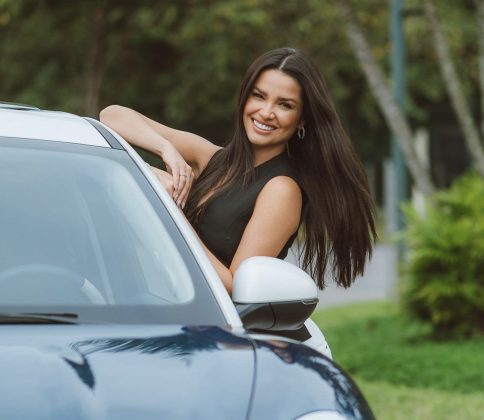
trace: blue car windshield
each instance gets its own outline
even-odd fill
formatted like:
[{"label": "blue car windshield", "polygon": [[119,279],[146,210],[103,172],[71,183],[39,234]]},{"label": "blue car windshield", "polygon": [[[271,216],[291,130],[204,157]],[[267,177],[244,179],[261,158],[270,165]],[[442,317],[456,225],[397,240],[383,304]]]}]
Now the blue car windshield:
[{"label": "blue car windshield", "polygon": [[79,311],[96,308],[99,313],[122,313],[125,320],[132,307],[149,307],[153,322],[159,322],[160,318],[152,308],[161,307],[166,322],[174,321],[166,314],[185,313],[184,323],[200,322],[200,317],[220,321],[220,314],[215,301],[189,250],[159,199],[125,151],[43,141],[11,140],[0,145],[0,310],[16,307],[46,309],[62,308],[71,311],[75,308]]}]

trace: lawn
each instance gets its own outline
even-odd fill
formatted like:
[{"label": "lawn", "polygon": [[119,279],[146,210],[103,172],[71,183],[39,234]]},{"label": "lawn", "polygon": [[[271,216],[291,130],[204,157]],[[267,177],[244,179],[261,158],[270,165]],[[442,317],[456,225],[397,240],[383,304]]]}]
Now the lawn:
[{"label": "lawn", "polygon": [[353,378],[366,396],[378,419],[484,419],[484,337],[463,341],[432,341],[428,339],[426,328],[409,321],[401,314],[396,304],[383,302],[359,304],[317,311],[312,318],[317,322],[324,332],[332,350],[335,361],[343,367]]}]

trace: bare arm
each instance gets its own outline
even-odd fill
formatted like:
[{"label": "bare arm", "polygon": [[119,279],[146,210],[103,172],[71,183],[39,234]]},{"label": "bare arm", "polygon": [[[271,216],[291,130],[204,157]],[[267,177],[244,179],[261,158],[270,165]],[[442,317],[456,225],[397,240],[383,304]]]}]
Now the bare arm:
[{"label": "bare arm", "polygon": [[233,276],[241,262],[247,258],[254,256],[267,256],[276,257],[280,252],[291,236],[298,228],[301,215],[302,203],[302,196],[300,188],[295,181],[288,177],[280,176],[269,181],[259,194],[255,206],[254,211],[246,227],[230,267],[226,268],[214,255],[208,252],[209,257],[229,293],[232,293]]},{"label": "bare arm", "polygon": [[101,121],[117,132],[131,144],[144,149],[160,157],[165,163],[169,172],[173,175],[174,189],[174,198],[179,205],[185,202],[194,177],[198,176],[219,147],[205,139],[194,134],[170,128],[146,117],[134,110],[117,105],[111,105],[101,111],[100,116]]},{"label": "bare arm", "polygon": [[[276,177],[267,183],[258,196],[254,211],[244,232],[229,269],[211,252],[199,238],[200,242],[228,292],[232,294],[233,277],[238,267],[243,260],[252,256],[269,256],[276,257],[280,252],[290,237],[298,228],[301,214],[302,202],[301,191],[295,181],[287,177]],[[170,175],[155,168],[154,172],[162,186],[169,192],[172,187],[172,180]]]}]

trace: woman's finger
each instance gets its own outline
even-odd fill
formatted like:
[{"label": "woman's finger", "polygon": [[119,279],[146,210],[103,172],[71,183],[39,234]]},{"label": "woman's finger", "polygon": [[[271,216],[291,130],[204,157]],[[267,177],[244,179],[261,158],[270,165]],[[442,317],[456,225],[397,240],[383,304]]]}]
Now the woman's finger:
[{"label": "woman's finger", "polygon": [[174,191],[173,180],[174,179],[167,174],[168,173],[160,172],[159,177],[160,175],[160,180],[165,187],[166,191],[168,192],[171,197],[173,197]]},{"label": "woman's finger", "polygon": [[193,176],[193,171],[191,171],[187,174],[186,181],[183,188],[180,192],[177,201],[176,199],[177,203],[178,206],[183,208],[184,203],[185,203],[189,193],[191,187],[193,182],[194,174]]},{"label": "woman's finger", "polygon": [[178,203],[181,199],[186,188],[186,185],[189,184],[191,177],[193,171],[192,170],[190,166],[186,165],[180,168],[179,177],[179,181],[178,186],[176,189],[176,196],[177,196],[175,200]]},{"label": "woman's finger", "polygon": [[188,173],[188,171],[187,166],[182,166],[178,168],[179,172],[179,181],[177,185],[177,191],[178,197],[183,189],[187,181]]},{"label": "woman's finger", "polygon": [[160,185],[167,191],[169,195],[173,197],[174,191],[173,181],[172,176],[165,172],[155,167],[151,167],[151,169]]},{"label": "woman's finger", "polygon": [[176,167],[172,169],[167,167],[169,173],[172,175],[173,179],[173,183],[174,191],[173,198],[175,198],[180,178],[179,175],[180,173],[178,168]]},{"label": "woman's finger", "polygon": [[171,197],[173,196],[174,190],[173,185],[171,182],[169,183],[165,186],[166,190]]},{"label": "woman's finger", "polygon": [[[187,187],[189,188],[190,184],[190,173],[184,172],[180,174],[180,179],[183,179],[183,181],[180,181],[179,188],[178,187],[176,202],[179,207],[181,207],[181,205],[185,198]],[[186,176],[181,176],[184,175]]]},{"label": "woman's finger", "polygon": [[174,199],[178,178],[178,174],[176,168],[173,167],[167,163],[165,163],[166,167],[166,172],[172,177],[173,191],[174,189],[172,196]]}]

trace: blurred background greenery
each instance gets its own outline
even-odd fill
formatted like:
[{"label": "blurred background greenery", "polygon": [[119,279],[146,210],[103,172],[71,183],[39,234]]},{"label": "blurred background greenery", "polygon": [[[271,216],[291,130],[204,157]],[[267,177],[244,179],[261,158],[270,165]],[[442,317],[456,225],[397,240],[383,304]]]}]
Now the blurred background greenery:
[{"label": "blurred background greenery", "polygon": [[[129,106],[171,126],[198,133],[221,145],[231,137],[238,86],[248,65],[262,52],[280,46],[293,46],[307,52],[323,74],[352,139],[367,168],[378,206],[385,207],[385,163],[391,155],[389,122],[347,37],[348,21],[340,11],[349,6],[370,47],[369,52],[384,75],[391,80],[391,5],[398,1],[297,0],[0,0],[0,100],[23,103],[96,117],[102,108],[113,103]],[[484,330],[484,204],[483,171],[477,171],[458,181],[449,191],[423,197],[427,204],[407,207],[406,256],[401,262],[402,303],[366,304],[320,311],[315,317],[327,334],[337,361],[354,376],[379,418],[481,418],[484,407],[484,343],[481,336]],[[414,134],[422,126],[429,135],[426,169],[436,189],[446,189],[476,162],[466,145],[463,127],[449,92],[449,83],[443,79],[428,7],[434,5],[471,119],[477,128],[481,149],[484,130],[484,0],[401,0],[406,53],[406,82],[404,116]]]},{"label": "blurred background greenery", "polygon": [[[278,46],[293,46],[307,52],[322,71],[353,140],[362,158],[375,174],[375,194],[381,203],[382,161],[389,153],[389,132],[346,37],[344,24],[333,1],[310,0],[296,1],[256,0],[0,0],[0,100],[28,103],[42,108],[59,109],[84,115],[97,116],[100,109],[108,104],[117,103],[132,107],[170,125],[198,133],[218,143],[224,143],[231,135],[234,105],[239,83],[248,65],[262,52]],[[410,11],[405,18],[405,31],[407,46],[407,114],[413,126],[431,127],[432,172],[437,186],[446,186],[467,168],[469,160],[437,66],[427,23],[421,12],[419,0],[407,0],[405,7]],[[439,13],[464,84],[465,93],[477,114],[479,104],[475,8],[473,0],[438,0]],[[389,30],[389,6],[386,0],[355,2],[357,16],[365,31],[376,59],[388,75],[391,49]]]}]

